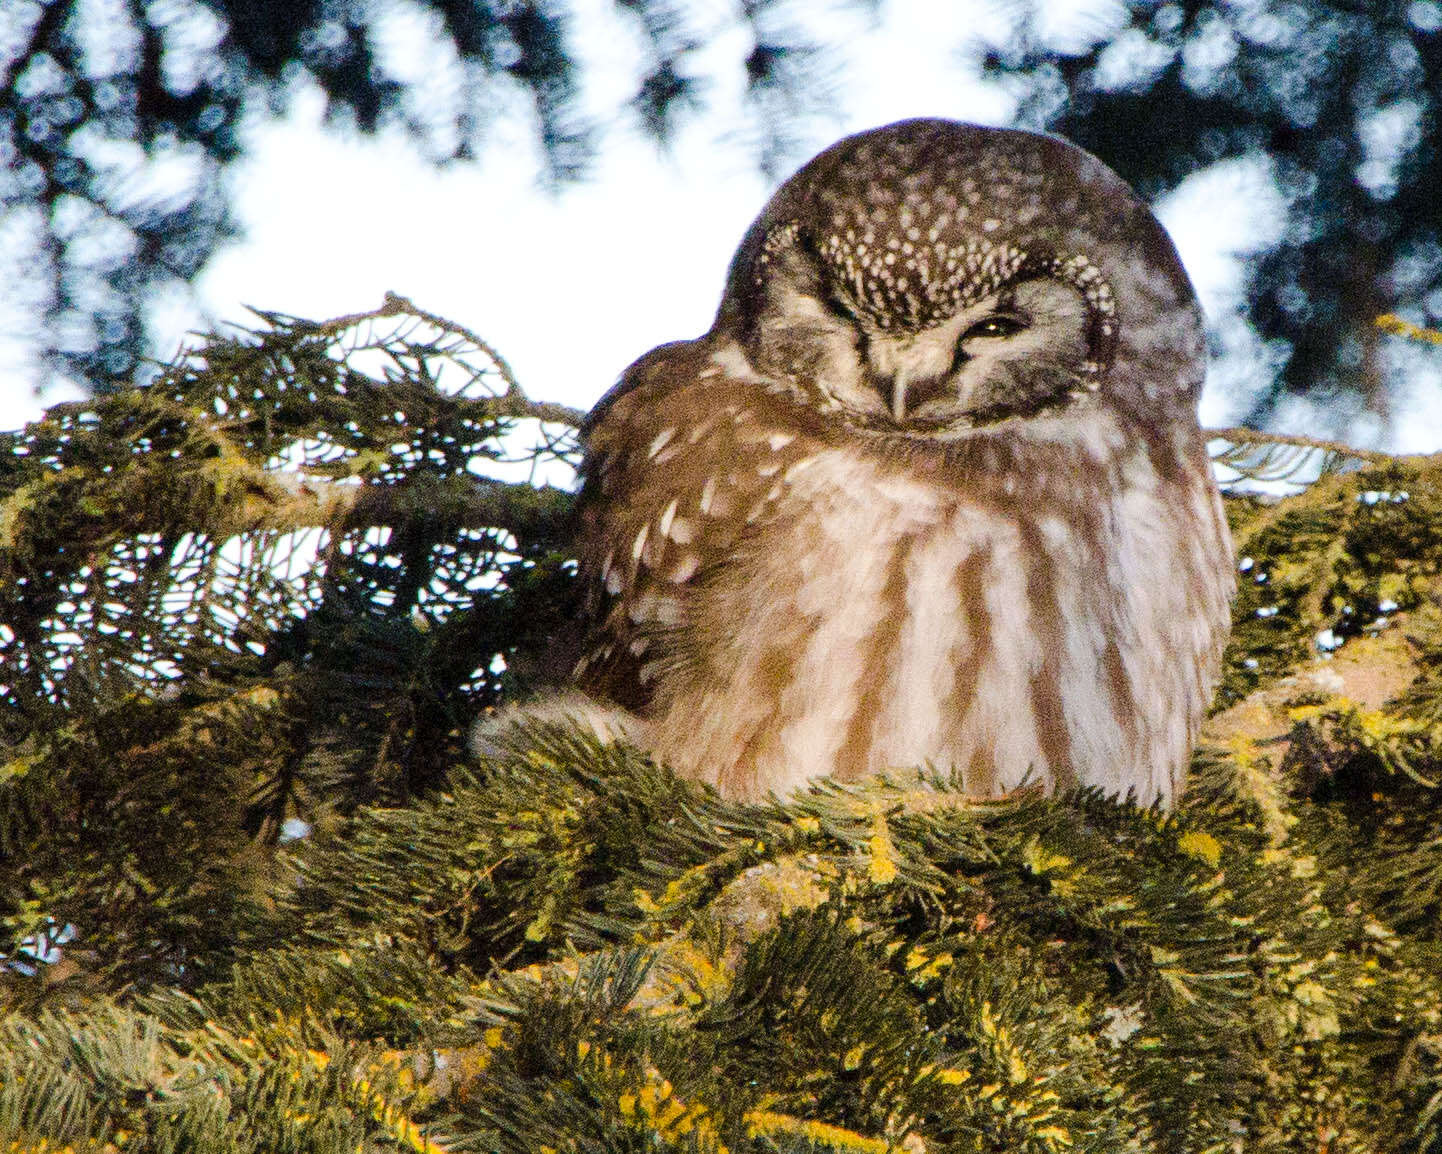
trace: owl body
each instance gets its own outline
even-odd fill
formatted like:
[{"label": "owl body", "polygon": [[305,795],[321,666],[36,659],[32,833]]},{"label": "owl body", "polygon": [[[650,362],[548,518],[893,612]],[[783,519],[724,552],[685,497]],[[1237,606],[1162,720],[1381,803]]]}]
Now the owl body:
[{"label": "owl body", "polygon": [[1085,784],[1148,802],[1173,798],[1217,674],[1233,583],[1229,540],[1194,409],[1203,374],[1200,318],[1191,288],[1160,225],[1118,178],[1088,154],[1050,137],[929,120],[905,122],[841,141],[781,187],[740,246],[714,328],[699,340],[662,346],[633,365],[588,421],[579,553],[589,640],[575,680],[618,719],[610,725],[677,770],[739,798],[783,794],[820,775],[849,780],[892,768],[955,770],[968,792],[992,796],[1032,780],[1053,789]]},{"label": "owl body", "polygon": [[[1224,612],[1216,495],[1194,459],[1166,458],[1101,406],[946,443],[839,435],[802,403],[757,381],[714,410],[708,383],[734,380],[734,349],[699,367],[693,384],[677,391],[665,377],[648,386],[646,367],[590,435],[594,500],[587,502],[583,570],[597,581],[606,609],[580,679],[588,688],[637,712],[630,735],[675,770],[741,798],[785,793],[820,775],[851,781],[879,771],[928,765],[957,771],[967,792],[989,797],[1030,781],[1053,789],[1084,783],[1149,800],[1170,799],[1210,693],[1217,657],[1215,617],[1197,623],[1187,588],[1209,581]],[[607,489],[662,472],[673,479],[612,503]]]}]

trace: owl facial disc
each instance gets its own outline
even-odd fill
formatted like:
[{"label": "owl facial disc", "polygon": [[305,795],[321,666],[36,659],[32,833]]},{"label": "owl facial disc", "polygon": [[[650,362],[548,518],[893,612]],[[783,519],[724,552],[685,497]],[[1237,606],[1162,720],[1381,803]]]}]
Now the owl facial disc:
[{"label": "owl facial disc", "polygon": [[[1081,403],[1101,392],[1182,415],[1193,409],[1201,381],[1204,348],[1195,296],[1166,234],[1144,202],[1098,160],[1056,137],[919,119],[851,137],[820,154],[781,186],[753,225],[736,256],[714,333],[732,333],[758,373],[854,427],[909,436],[955,438],[975,429]],[[1159,392],[1153,366],[1160,361],[1188,366]]]}]

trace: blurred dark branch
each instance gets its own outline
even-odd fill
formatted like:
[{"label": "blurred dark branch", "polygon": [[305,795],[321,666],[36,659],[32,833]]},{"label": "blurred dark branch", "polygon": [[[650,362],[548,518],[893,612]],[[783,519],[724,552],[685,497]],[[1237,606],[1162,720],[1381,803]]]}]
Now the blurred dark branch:
[{"label": "blurred dark branch", "polygon": [[73,6],[73,0],[50,0],[42,6],[42,11],[24,47],[18,49],[0,77],[0,107],[12,104],[15,84],[23,71],[29,66],[36,54],[46,50],[63,26]]}]

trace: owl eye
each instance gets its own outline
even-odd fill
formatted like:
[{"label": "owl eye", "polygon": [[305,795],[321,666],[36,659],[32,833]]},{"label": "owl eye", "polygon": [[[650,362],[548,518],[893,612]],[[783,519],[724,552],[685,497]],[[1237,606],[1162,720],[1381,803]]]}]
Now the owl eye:
[{"label": "owl eye", "polygon": [[1011,336],[1029,327],[1025,320],[1012,314],[997,313],[984,318],[965,331],[961,338],[963,342],[975,338],[1002,338]]}]

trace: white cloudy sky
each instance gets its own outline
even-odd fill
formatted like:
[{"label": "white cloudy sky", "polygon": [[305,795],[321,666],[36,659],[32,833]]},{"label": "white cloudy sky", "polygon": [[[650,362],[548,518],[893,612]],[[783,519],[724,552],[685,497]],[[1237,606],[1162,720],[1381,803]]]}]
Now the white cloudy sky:
[{"label": "white cloudy sky", "polygon": [[[247,323],[246,305],[319,319],[376,307],[388,289],[479,331],[505,355],[532,396],[588,408],[632,360],[660,342],[697,335],[710,325],[731,251],[771,190],[736,139],[733,107],[749,42],[743,34],[718,37],[708,50],[718,79],[710,97],[714,111],[687,127],[665,155],[623,125],[609,131],[590,179],[553,195],[538,186],[528,131],[522,123],[501,127],[477,162],[434,168],[400,132],[365,139],[322,129],[318,95],[300,91],[286,119],[258,121],[249,127],[247,157],[231,173],[246,239],[216,256],[198,284],[198,301],[165,314],[159,354],[173,353],[188,330],[226,322]],[[875,20],[856,12],[833,117],[811,124],[808,154],[846,133],[908,116],[935,115],[1004,125],[1013,114],[1012,100],[966,72],[957,50],[969,33],[1005,16],[1006,0],[940,6],[925,0],[882,0]],[[1282,209],[1266,178],[1264,161],[1236,161],[1195,176],[1158,206],[1230,354],[1213,369],[1201,416],[1210,426],[1235,422],[1244,410],[1248,384],[1256,382],[1260,355],[1245,327],[1233,321],[1244,260],[1280,228]],[[602,110],[623,101],[631,78],[608,0],[584,0],[575,39],[587,66],[587,99]],[[0,373],[0,428],[15,427],[64,393],[35,397],[28,381]],[[1442,416],[1407,421],[1391,443],[1405,450],[1442,447]],[[1111,0],[1078,0],[1056,9],[1058,21],[1104,18]],[[1281,420],[1312,432],[1317,416],[1300,408]],[[1353,429],[1357,442],[1376,440],[1378,430]],[[1065,6],[1090,11],[1069,17]]]}]

